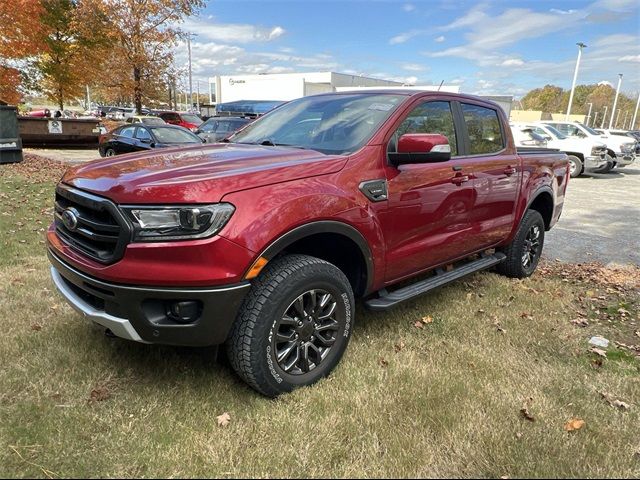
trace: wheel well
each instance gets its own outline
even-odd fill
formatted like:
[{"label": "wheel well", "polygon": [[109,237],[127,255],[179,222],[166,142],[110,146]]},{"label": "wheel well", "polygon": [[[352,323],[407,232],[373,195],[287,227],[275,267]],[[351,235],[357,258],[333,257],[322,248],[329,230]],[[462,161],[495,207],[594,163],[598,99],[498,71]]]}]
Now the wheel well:
[{"label": "wheel well", "polygon": [[584,156],[582,153],[576,152],[564,152],[569,156],[574,156],[578,158],[582,161],[584,162]]},{"label": "wheel well", "polygon": [[553,214],[554,206],[553,199],[551,194],[547,192],[543,192],[538,195],[530,205],[529,209],[538,211],[541,215],[544,221],[546,230],[549,230]]},{"label": "wheel well", "polygon": [[351,284],[355,296],[363,296],[367,287],[367,268],[364,256],[356,242],[346,236],[335,233],[327,232],[314,234],[300,239],[289,245],[279,254],[289,254],[294,253],[310,255],[324,260],[333,264],[343,272]]},{"label": "wheel well", "polygon": [[607,154],[613,158],[614,160],[616,157],[616,155],[614,151],[610,149],[607,149]]}]

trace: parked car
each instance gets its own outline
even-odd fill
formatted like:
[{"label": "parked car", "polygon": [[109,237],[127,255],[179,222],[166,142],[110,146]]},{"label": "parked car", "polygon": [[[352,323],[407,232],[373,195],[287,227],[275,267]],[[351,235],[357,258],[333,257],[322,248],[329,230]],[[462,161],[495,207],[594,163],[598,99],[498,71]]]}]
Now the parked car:
[{"label": "parked car", "polygon": [[195,132],[204,121],[197,115],[193,113],[184,112],[164,111],[157,112],[157,116],[163,119],[167,123],[174,125],[178,125],[188,129]]},{"label": "parked car", "polygon": [[[118,337],[145,343],[196,346],[225,344],[232,367],[250,386],[265,395],[274,396],[314,382],[329,374],[341,359],[354,328],[356,297],[362,297],[367,308],[384,311],[471,273],[492,267],[507,277],[525,278],[535,271],[544,245],[545,232],[556,224],[562,211],[570,171],[566,155],[544,149],[517,151],[504,112],[496,103],[467,95],[401,90],[376,90],[310,96],[291,101],[250,124],[223,143],[153,152],[70,167],[56,188],[55,220],[46,234],[53,282],[74,308]],[[294,145],[284,145],[303,121],[311,133]]]},{"label": "parked car", "polygon": [[580,138],[576,137],[569,137],[563,134],[550,125],[539,123],[515,123],[511,128],[521,131],[531,131],[532,134],[536,134],[545,139],[548,147],[557,149],[567,154],[570,164],[570,173],[572,177],[576,177],[585,172],[598,172],[607,167],[606,146],[602,141],[595,140],[591,137]]},{"label": "parked car", "polygon": [[203,139],[207,143],[215,143],[227,137],[243,127],[253,120],[241,117],[212,117],[201,124],[195,133]]},{"label": "parked car", "polygon": [[595,131],[607,137],[607,145],[614,151],[616,158],[618,167],[624,167],[630,165],[635,161],[637,142],[634,138],[630,138],[625,132],[605,129],[595,129]]},{"label": "parked car", "polygon": [[105,135],[101,135],[99,146],[99,152],[101,156],[106,157],[114,156],[118,154],[149,150],[173,146],[181,146],[197,144],[202,144],[202,140],[199,137],[183,128],[169,125],[159,126],[153,126],[140,123],[139,124],[125,125],[117,128]]},{"label": "parked car", "polygon": [[140,123],[147,125],[165,125],[167,124],[164,120],[159,117],[154,116],[132,115],[127,118],[126,121],[127,124]]},{"label": "parked car", "polygon": [[592,128],[578,122],[543,121],[543,123],[552,126],[567,136],[575,136],[581,138],[589,138],[604,142],[607,146],[608,166],[598,171],[598,173],[607,173],[616,166],[621,167],[628,165],[630,162],[627,158],[621,157],[617,157],[615,149],[615,145],[610,145],[611,142],[609,136],[598,132]]},{"label": "parked car", "polygon": [[44,118],[48,118],[52,116],[51,112],[50,110],[45,108],[46,109],[33,110],[26,113],[25,116]]}]

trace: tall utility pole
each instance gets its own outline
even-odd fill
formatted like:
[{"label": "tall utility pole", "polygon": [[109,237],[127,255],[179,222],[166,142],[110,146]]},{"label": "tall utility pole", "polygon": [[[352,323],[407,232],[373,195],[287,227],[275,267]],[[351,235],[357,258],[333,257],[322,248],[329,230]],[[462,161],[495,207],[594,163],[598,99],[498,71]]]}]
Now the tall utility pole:
[{"label": "tall utility pole", "polygon": [[639,91],[637,103],[635,109],[633,117],[631,124],[631,128],[629,129],[635,129],[637,115],[639,106],[640,106],[640,93]]},{"label": "tall utility pole", "polygon": [[595,112],[594,118],[593,125],[596,125],[598,114],[600,112]]},{"label": "tall utility pole", "polygon": [[[614,116],[618,99],[619,94],[622,80],[623,74],[618,74],[619,76],[618,84],[615,97],[613,106],[612,108],[610,121],[609,125],[609,129],[611,129],[613,124]],[[616,122],[617,124],[617,120],[616,118]]]},{"label": "tall utility pole", "polygon": [[193,102],[192,78],[192,69],[191,46],[191,41],[190,43],[191,34],[188,34],[187,38],[188,50],[188,63],[189,85],[189,105],[186,111],[191,111]]},{"label": "tall utility pole", "polygon": [[626,111],[625,114],[624,119],[622,123],[622,129],[624,129],[626,125],[628,116],[628,113],[630,112]]},{"label": "tall utility pole", "polygon": [[591,117],[592,106],[593,104],[588,102],[589,108],[587,116],[586,125],[589,126]]},{"label": "tall utility pole", "polygon": [[608,106],[604,106],[604,113],[602,121],[600,128],[603,130],[606,117]]},{"label": "tall utility pole", "polygon": [[575,88],[578,74],[581,56],[583,47],[584,48],[588,46],[581,42],[580,42],[576,44],[579,48],[577,60],[570,94],[569,101],[567,109],[565,121],[569,121],[574,93]]},{"label": "tall utility pole", "polygon": [[[615,129],[619,122],[619,119],[621,111],[619,110],[617,113],[613,129],[614,127]],[[609,129],[613,128],[610,125]],[[612,116],[613,118],[613,115]]]},{"label": "tall utility pole", "polygon": [[200,113],[200,109],[199,96],[200,95],[199,90],[199,80],[196,80],[197,90],[197,95],[196,99],[197,107],[197,112]]}]

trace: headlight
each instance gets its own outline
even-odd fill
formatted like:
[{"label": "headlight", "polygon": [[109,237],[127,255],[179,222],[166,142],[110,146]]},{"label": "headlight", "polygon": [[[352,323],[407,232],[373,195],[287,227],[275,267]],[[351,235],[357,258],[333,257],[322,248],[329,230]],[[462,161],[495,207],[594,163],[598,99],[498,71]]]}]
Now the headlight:
[{"label": "headlight", "polygon": [[134,241],[161,241],[195,239],[209,237],[221,230],[228,221],[236,209],[233,205],[225,203],[208,205],[180,206],[155,207],[137,206],[122,207],[134,224]]}]

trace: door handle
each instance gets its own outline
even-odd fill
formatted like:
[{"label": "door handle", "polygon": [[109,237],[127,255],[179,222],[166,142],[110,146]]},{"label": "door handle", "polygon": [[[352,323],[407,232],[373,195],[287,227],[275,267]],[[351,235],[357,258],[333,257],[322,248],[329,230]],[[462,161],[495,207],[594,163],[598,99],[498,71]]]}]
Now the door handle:
[{"label": "door handle", "polygon": [[457,185],[461,185],[461,184],[469,181],[470,179],[469,175],[455,175],[451,180],[451,182]]},{"label": "door handle", "polygon": [[517,171],[517,169],[513,167],[509,166],[504,169],[504,173],[508,176],[510,176],[516,173]]}]

